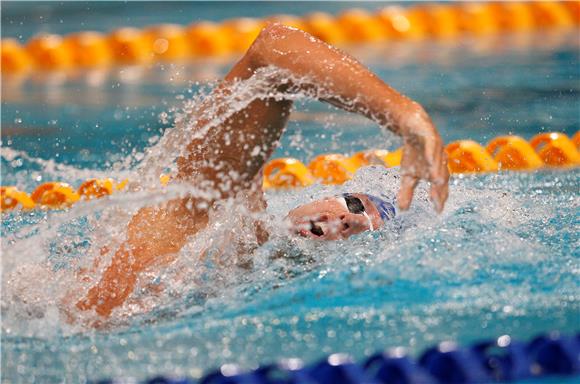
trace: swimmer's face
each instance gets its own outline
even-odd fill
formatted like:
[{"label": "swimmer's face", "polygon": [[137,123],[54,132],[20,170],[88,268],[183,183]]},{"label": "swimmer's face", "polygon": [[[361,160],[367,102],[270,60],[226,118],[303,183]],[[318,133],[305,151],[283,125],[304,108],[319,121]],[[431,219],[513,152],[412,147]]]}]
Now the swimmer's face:
[{"label": "swimmer's face", "polygon": [[363,194],[349,194],[345,197],[332,197],[314,201],[297,207],[290,211],[286,219],[289,221],[291,232],[304,237],[320,240],[335,240],[344,239],[356,234],[369,230],[377,229],[384,224],[378,211],[372,202]]}]

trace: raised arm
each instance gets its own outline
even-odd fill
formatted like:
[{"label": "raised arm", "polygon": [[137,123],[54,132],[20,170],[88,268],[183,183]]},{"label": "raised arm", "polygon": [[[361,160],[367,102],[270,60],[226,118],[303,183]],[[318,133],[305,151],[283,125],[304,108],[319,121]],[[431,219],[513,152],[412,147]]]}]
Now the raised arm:
[{"label": "raised arm", "polygon": [[[266,26],[243,57],[195,112],[196,129],[207,134],[196,135],[187,146],[184,156],[177,158],[178,173],[174,179],[184,182],[190,182],[209,193],[204,198],[192,197],[171,201],[162,206],[143,208],[131,220],[126,241],[116,252],[110,265],[104,272],[100,282],[90,290],[86,298],[77,303],[77,307],[84,310],[93,308],[100,314],[106,316],[124,301],[133,290],[139,273],[151,265],[170,262],[189,237],[206,226],[208,210],[215,201],[256,187],[260,169],[273,152],[286,124],[294,95],[297,91],[306,92],[343,109],[363,115],[403,137],[402,182],[398,200],[401,209],[408,209],[417,181],[423,179],[431,182],[431,196],[437,210],[441,210],[446,199],[448,175],[442,141],[429,117],[420,105],[398,93],[352,57],[304,32],[277,24]],[[241,110],[229,115],[235,87],[267,67],[276,67],[279,74],[265,78],[266,93],[255,98]],[[212,121],[221,121],[212,127]]]},{"label": "raised arm", "polygon": [[[442,210],[447,194],[448,173],[442,140],[428,115],[420,105],[394,90],[354,58],[300,30],[273,23],[264,29],[245,55],[234,67],[216,90],[216,94],[227,91],[232,83],[252,77],[260,68],[275,67],[284,71],[283,76],[273,76],[270,85],[274,91],[289,94],[298,91],[304,91],[343,109],[363,115],[375,121],[381,126],[401,136],[404,141],[402,165],[403,178],[398,200],[401,209],[408,209],[414,189],[420,178],[431,182],[431,196],[437,210]],[[248,107],[229,118],[223,126],[223,132],[234,132],[244,140],[226,143],[224,134],[214,140],[210,155],[200,142],[194,141],[190,146],[189,156],[181,159],[181,177],[185,178],[199,170],[201,162],[195,160],[202,158],[215,169],[221,170],[217,174],[209,169],[204,179],[221,180],[222,169],[236,170],[241,176],[236,184],[241,185],[254,177],[271,154],[284,128],[291,102],[286,99],[262,98],[251,103]],[[263,148],[259,154],[252,153],[252,148]],[[233,152],[235,159],[228,158]]]}]

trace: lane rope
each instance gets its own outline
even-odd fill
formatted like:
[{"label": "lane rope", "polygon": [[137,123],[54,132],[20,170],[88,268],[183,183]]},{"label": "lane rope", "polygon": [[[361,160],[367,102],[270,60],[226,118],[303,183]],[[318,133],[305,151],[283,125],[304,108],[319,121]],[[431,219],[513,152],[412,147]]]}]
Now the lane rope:
[{"label": "lane rope", "polygon": [[[484,147],[473,140],[461,140],[450,143],[445,148],[448,158],[448,166],[451,174],[494,172],[505,170],[512,171],[532,171],[542,168],[567,168],[580,166],[580,130],[571,139],[563,133],[541,133],[533,137],[529,142],[521,137],[513,135],[495,137]],[[318,182],[325,184],[340,184],[351,179],[359,168],[370,165],[379,165],[387,167],[400,166],[402,149],[391,151],[374,149],[360,152],[350,156],[335,153],[316,156],[306,165],[296,158],[277,158],[266,163],[263,170],[263,186],[264,190],[305,187]],[[85,180],[77,189],[64,182],[47,182],[37,186],[30,195],[14,186],[1,186],[1,208],[2,212],[16,209],[30,210],[35,208],[48,209],[64,209],[80,201],[104,197],[124,189],[129,180],[116,181],[110,178]],[[170,181],[170,175],[160,175],[160,185],[167,185]]]},{"label": "lane rope", "polygon": [[262,19],[244,18],[229,19],[219,23],[204,21],[185,26],[173,24],[160,24],[143,28],[123,27],[106,34],[93,31],[81,31],[64,36],[53,34],[41,34],[33,37],[23,45],[15,38],[6,38],[1,41],[1,74],[29,74],[38,71],[58,71],[74,69],[104,68],[113,65],[142,65],[154,62],[170,62],[202,57],[215,57],[245,52],[267,22],[277,22],[301,29],[331,44],[352,44],[377,41],[434,39],[447,40],[468,36],[487,36],[505,33],[527,33],[537,30],[575,30],[580,23],[580,1],[576,1],[492,2],[475,3],[465,2],[434,4],[423,3],[407,7],[389,6],[373,12],[355,8],[343,11],[336,16],[321,12],[315,12],[305,16],[277,15]]},{"label": "lane rope", "polygon": [[[184,377],[159,376],[140,382],[146,384],[162,383],[171,384],[278,384],[282,383],[305,384],[405,384],[492,383],[536,380],[540,378],[549,378],[554,379],[577,376],[580,372],[580,334],[566,336],[554,333],[542,334],[527,342],[516,341],[508,335],[503,335],[495,339],[482,340],[465,347],[460,347],[452,342],[443,342],[426,350],[416,359],[408,356],[403,348],[394,348],[373,355],[360,362],[355,362],[348,354],[333,354],[311,365],[305,365],[301,359],[295,358],[288,359],[275,363],[261,366],[251,371],[244,371],[235,365],[227,364],[197,380]],[[126,379],[101,380],[97,384],[117,384],[138,381]]]}]

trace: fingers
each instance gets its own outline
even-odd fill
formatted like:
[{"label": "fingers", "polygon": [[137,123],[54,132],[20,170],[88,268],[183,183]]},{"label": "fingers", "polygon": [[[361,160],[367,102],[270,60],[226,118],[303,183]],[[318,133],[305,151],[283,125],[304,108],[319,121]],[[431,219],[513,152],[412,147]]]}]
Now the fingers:
[{"label": "fingers", "polygon": [[430,198],[434,205],[436,211],[439,213],[443,210],[445,203],[448,197],[448,186],[449,174],[447,166],[446,155],[442,152],[441,156],[438,162],[432,166],[429,179],[431,183]]},{"label": "fingers", "polygon": [[408,174],[404,174],[402,178],[401,185],[397,198],[398,203],[400,210],[406,210],[409,208],[413,195],[414,190],[419,180],[416,176]]},{"label": "fingers", "polygon": [[441,213],[443,209],[448,196],[448,183],[440,184],[432,183],[431,185],[430,196],[434,206],[435,210],[439,213]]},{"label": "fingers", "polygon": [[438,164],[441,158],[442,146],[441,139],[435,134],[433,134],[425,140],[425,144],[424,155],[428,165],[432,167]]},{"label": "fingers", "polygon": [[400,190],[398,196],[398,202],[401,210],[405,210],[409,208],[413,196],[414,190],[419,180],[423,179],[431,183],[430,197],[436,211],[440,213],[443,209],[448,196],[448,185],[449,175],[447,165],[447,161],[442,140],[435,132],[432,136],[423,136],[423,141],[411,140],[413,137],[406,139],[401,166],[403,175]]},{"label": "fingers", "polygon": [[439,213],[442,211],[448,196],[448,181],[449,177],[446,159],[446,155],[444,151],[442,140],[437,135],[425,143],[425,149],[424,153],[428,168],[428,174],[426,178],[431,184],[430,197],[435,209]]}]

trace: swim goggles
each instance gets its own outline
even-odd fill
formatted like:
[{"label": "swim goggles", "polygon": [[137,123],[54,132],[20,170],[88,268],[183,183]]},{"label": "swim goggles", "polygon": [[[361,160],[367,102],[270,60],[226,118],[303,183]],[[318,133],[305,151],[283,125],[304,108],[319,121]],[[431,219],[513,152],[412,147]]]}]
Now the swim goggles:
[{"label": "swim goggles", "polygon": [[356,214],[360,214],[364,216],[367,220],[371,231],[374,231],[374,227],[371,219],[365,209],[364,205],[361,200],[357,197],[351,194],[345,193],[338,197],[337,196],[337,201],[351,213]]},{"label": "swim goggles", "polygon": [[[371,219],[365,209],[363,202],[357,197],[348,193],[346,193],[337,198],[338,202],[346,208],[350,213],[357,214],[362,214],[368,221],[371,232],[374,228]],[[391,202],[373,195],[368,194],[364,194],[375,206],[383,222],[390,220],[396,216],[396,209],[393,203]]]}]

